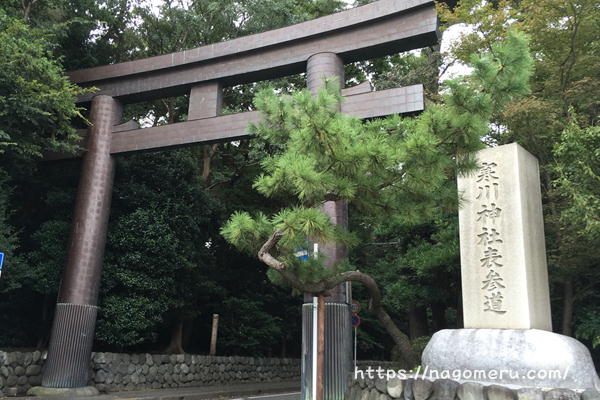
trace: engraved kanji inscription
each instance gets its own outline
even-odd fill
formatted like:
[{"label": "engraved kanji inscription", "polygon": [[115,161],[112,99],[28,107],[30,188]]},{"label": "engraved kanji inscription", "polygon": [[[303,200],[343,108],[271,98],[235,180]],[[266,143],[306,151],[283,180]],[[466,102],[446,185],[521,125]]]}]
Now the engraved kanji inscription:
[{"label": "engraved kanji inscription", "polygon": [[477,214],[478,216],[477,221],[486,224],[490,222],[495,224],[496,220],[500,218],[502,209],[497,206],[495,202],[490,204],[482,204],[481,209]]},{"label": "engraved kanji inscription", "polygon": [[500,238],[500,232],[495,228],[482,227],[482,232],[478,236],[479,240],[477,244],[481,244],[487,246],[496,243],[500,243],[504,242]]},{"label": "engraved kanji inscription", "polygon": [[481,289],[483,293],[483,310],[494,313],[501,314],[506,313],[504,306],[504,298],[502,290],[506,288],[506,284],[501,274],[502,260],[502,249],[503,241],[499,226],[502,215],[502,209],[499,205],[501,201],[499,188],[501,179],[496,170],[498,166],[495,162],[482,162],[481,167],[478,171],[474,184],[475,188],[475,202],[478,210],[476,214],[477,233],[475,240],[481,251],[480,266],[488,270],[485,277],[481,282]]},{"label": "engraved kanji inscription", "polygon": [[485,308],[484,311],[489,311],[497,313],[502,314],[506,313],[506,310],[503,310],[503,301],[504,297],[502,295],[500,291],[498,291],[493,293],[488,296],[485,296],[486,301],[484,303]]},{"label": "engraved kanji inscription", "polygon": [[479,169],[477,176],[477,182],[491,182],[500,179],[496,174],[496,170],[497,164],[492,162],[491,163],[483,162],[482,164],[482,168]]},{"label": "engraved kanji inscription", "polygon": [[501,288],[505,288],[504,284],[502,283],[503,279],[498,272],[492,269],[491,268],[486,277],[487,279],[483,281],[483,284],[482,289],[489,290],[487,291],[492,291]]}]

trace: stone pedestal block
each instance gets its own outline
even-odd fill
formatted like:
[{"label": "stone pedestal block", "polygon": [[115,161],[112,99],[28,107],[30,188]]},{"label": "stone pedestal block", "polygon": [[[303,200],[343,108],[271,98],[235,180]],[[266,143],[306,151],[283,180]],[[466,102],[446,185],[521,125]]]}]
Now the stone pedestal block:
[{"label": "stone pedestal block", "polygon": [[444,370],[451,375],[460,371],[460,381],[479,381],[494,384],[508,384],[526,387],[577,389],[600,388],[600,382],[589,351],[583,344],[573,338],[541,330],[460,329],[456,330],[443,330],[436,333],[423,351],[422,362],[431,378],[433,371],[443,377]]}]

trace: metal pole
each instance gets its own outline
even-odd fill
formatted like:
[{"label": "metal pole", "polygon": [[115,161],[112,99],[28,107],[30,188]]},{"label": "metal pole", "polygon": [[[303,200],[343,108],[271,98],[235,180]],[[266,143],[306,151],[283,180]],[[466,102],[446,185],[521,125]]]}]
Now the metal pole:
[{"label": "metal pole", "polygon": [[317,392],[316,400],[323,400],[324,396],[324,372],[325,350],[325,297],[322,295],[318,297],[318,346],[317,353],[318,357],[317,362]]},{"label": "metal pole", "polygon": [[354,370],[356,370],[357,360],[357,327],[355,327],[354,330]]},{"label": "metal pole", "polygon": [[208,353],[212,356],[216,355],[216,351],[217,337],[218,332],[219,314],[213,314],[212,325],[211,339],[210,346],[210,353]]},{"label": "metal pole", "polygon": [[318,309],[319,309],[317,297],[313,297],[312,329],[312,387],[312,400],[315,400],[317,395],[317,361],[318,357],[317,355],[318,327]]}]

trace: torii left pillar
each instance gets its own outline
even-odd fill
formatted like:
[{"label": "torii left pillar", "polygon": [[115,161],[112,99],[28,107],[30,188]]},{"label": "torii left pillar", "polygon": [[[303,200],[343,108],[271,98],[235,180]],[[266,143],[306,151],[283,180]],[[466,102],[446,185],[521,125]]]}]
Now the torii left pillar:
[{"label": "torii left pillar", "polygon": [[80,388],[88,385],[91,353],[94,338],[102,263],[105,246],[115,168],[115,161],[111,153],[111,138],[113,126],[119,123],[122,112],[121,105],[110,96],[98,95],[92,101],[90,118],[92,125],[88,130],[87,151],[84,157],[78,190],[67,258],[55,314],[48,354],[48,358],[43,375],[42,386],[49,388]]}]

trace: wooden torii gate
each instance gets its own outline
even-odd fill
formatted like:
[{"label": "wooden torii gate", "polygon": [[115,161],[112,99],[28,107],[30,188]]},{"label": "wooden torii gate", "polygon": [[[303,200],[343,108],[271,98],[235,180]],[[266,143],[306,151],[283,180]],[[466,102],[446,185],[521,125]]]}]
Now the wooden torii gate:
[{"label": "wooden torii gate", "polygon": [[[124,153],[197,143],[224,142],[246,137],[249,123],[261,120],[258,111],[220,116],[223,87],[285,76],[306,71],[308,89],[315,93],[325,78],[336,77],[343,88],[344,64],[433,45],[438,41],[437,19],[433,0],[381,0],[370,4],[283,28],[171,54],[70,72],[71,81],[83,87],[96,86],[100,91],[78,97],[78,103],[91,106],[91,128],[80,133],[85,139],[82,170],[76,202],[66,266],[56,308],[46,367],[41,385],[51,388],[76,388],[88,385],[89,365],[95,329],[98,293],[114,175],[114,155]],[[423,109],[423,86],[417,85],[374,92],[369,84],[362,84],[342,90],[341,112],[363,118],[370,118],[399,113],[413,113]],[[350,315],[347,295],[341,287],[328,301],[337,311],[327,311],[329,347],[326,365],[325,394],[326,399],[342,396],[350,367]],[[119,124],[123,104],[189,93],[188,121],[142,129],[133,123]],[[326,202],[322,209],[338,224],[347,224],[347,207],[343,203]],[[323,250],[332,264],[344,254],[344,249],[325,245]],[[310,385],[310,365],[303,365],[303,388]],[[308,356],[310,335],[303,334],[304,362]],[[303,312],[304,332],[311,320]],[[54,160],[68,156],[53,155]]]}]

